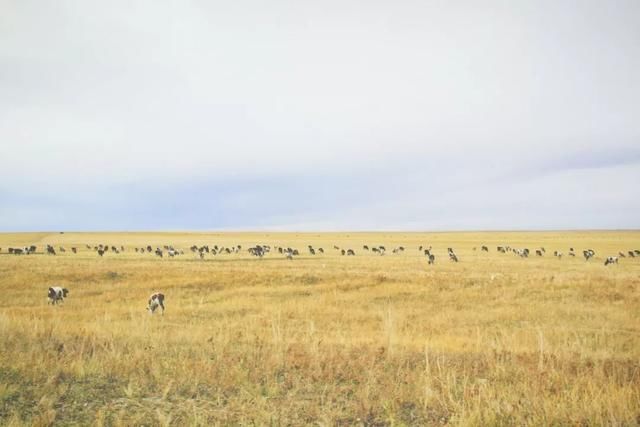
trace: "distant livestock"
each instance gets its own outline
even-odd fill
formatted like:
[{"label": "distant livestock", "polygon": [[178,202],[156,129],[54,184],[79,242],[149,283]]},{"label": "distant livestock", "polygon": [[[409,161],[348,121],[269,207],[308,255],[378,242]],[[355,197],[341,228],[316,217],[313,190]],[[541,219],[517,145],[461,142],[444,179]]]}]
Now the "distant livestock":
[{"label": "distant livestock", "polygon": [[165,309],[164,305],[164,301],[165,297],[164,294],[158,292],[151,295],[149,299],[148,304],[147,310],[148,310],[150,314],[154,314],[155,310],[159,308],[161,309],[161,314],[164,314]]},{"label": "distant livestock", "polygon": [[48,290],[48,304],[56,305],[60,302],[63,302],[69,293],[69,290],[66,288],[59,287],[50,287]]},{"label": "distant livestock", "polygon": [[618,264],[618,257],[612,256],[608,256],[610,257],[607,257],[604,263],[605,266],[612,264]]}]

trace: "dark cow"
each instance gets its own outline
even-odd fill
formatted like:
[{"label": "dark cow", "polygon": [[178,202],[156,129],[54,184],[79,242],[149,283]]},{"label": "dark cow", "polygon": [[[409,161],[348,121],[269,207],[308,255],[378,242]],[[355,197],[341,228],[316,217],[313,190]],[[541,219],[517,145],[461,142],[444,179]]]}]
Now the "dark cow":
[{"label": "dark cow", "polygon": [[488,252],[489,252],[489,251],[488,247],[483,245],[481,248],[481,251]]},{"label": "dark cow", "polygon": [[148,304],[147,310],[148,310],[150,314],[154,314],[155,310],[159,308],[160,306],[161,310],[161,314],[164,314],[165,309],[164,305],[164,301],[165,297],[164,294],[158,292],[151,295],[149,299]]},{"label": "dark cow", "polygon": [[348,249],[347,252],[347,256],[354,256],[355,254],[354,250],[350,249]]}]

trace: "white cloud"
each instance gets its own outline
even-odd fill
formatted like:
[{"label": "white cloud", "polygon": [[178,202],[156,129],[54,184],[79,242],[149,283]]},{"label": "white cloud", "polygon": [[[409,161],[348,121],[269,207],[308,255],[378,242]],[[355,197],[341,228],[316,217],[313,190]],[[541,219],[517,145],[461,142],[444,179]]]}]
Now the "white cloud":
[{"label": "white cloud", "polygon": [[[615,163],[639,156],[640,70],[640,7],[635,1],[576,5],[563,2],[474,3],[470,2],[304,2],[166,2],[16,1],[0,0],[0,168],[6,176],[3,186],[35,195],[44,190],[76,193],[77,198],[86,198],[91,189],[132,184],[165,186],[169,183],[232,182],[247,178],[355,176],[372,173],[392,181],[397,197],[428,209],[419,186],[447,188],[471,178],[485,185],[487,199],[497,203],[503,195],[497,176],[532,175],[550,165],[560,170],[586,155],[597,164],[602,153]],[[629,201],[637,197],[635,189],[625,185],[618,198]],[[365,192],[375,192],[380,178],[358,187]],[[554,177],[560,187],[574,185],[571,176]],[[305,223],[307,219],[285,216],[285,223]],[[536,193],[536,187],[520,187],[518,194]],[[445,208],[458,202],[444,198],[438,202]],[[459,194],[463,200],[472,200],[476,192]],[[586,198],[584,209],[600,203]],[[522,223],[538,221],[523,215]],[[335,224],[346,224],[346,219],[334,218]],[[418,219],[395,219],[409,224]]]}]

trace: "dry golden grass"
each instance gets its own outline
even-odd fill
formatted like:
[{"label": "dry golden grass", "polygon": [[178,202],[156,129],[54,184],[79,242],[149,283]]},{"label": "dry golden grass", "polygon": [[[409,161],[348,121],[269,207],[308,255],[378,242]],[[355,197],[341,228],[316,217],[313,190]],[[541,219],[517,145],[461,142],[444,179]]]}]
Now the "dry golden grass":
[{"label": "dry golden grass", "polygon": [[[213,425],[218,424],[337,425],[523,425],[632,425],[640,423],[640,258],[623,258],[618,265],[604,267],[603,257],[640,247],[640,232],[493,233],[222,233],[0,234],[0,425]],[[79,254],[7,256],[7,247],[36,244],[40,250],[46,244],[80,247]],[[259,260],[246,254],[246,248],[257,243],[297,247],[303,255],[291,261],[273,253]],[[187,248],[193,244],[243,245],[243,253],[197,259]],[[185,255],[172,259],[136,254],[134,246],[170,244],[185,250]],[[499,244],[529,248],[546,247],[546,257],[523,259],[494,250]],[[167,311],[163,317],[145,312],[147,298],[156,289],[165,292]],[[47,306],[46,288],[59,283],[72,291],[63,306]],[[101,258],[84,246],[100,243],[126,246],[126,252]],[[432,245],[438,261],[431,267],[416,250],[419,244]],[[383,257],[362,251],[362,244],[387,246],[388,254]],[[445,259],[447,246],[455,248],[461,260],[457,265]],[[342,257],[332,245],[355,249],[356,257]],[[325,255],[307,256],[306,245],[325,248]],[[586,263],[579,253],[591,247],[598,257]],[[393,256],[390,249],[401,244],[408,250]],[[578,252],[576,259],[565,256],[570,245]],[[556,249],[566,253],[561,261],[550,255]],[[489,245],[490,253],[479,252],[481,244]]]}]

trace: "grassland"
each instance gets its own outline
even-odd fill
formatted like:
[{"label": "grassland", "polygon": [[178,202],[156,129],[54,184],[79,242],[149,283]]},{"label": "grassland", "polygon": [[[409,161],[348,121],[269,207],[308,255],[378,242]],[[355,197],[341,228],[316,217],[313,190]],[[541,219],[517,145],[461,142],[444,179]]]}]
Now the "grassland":
[{"label": "grassland", "polygon": [[[341,234],[249,233],[78,233],[0,234],[0,425],[226,425],[230,424],[317,425],[635,425],[640,424],[640,258],[623,258],[618,265],[604,267],[603,257],[640,247],[640,232],[515,233],[345,233]],[[273,253],[260,260],[245,252],[200,259],[187,249],[193,244],[243,245],[243,249],[258,243],[296,247],[303,255],[291,261]],[[79,254],[13,256],[6,254],[8,246],[78,246]],[[135,253],[132,248],[147,245],[171,245],[185,250],[185,255],[171,259]],[[495,252],[500,244],[533,249],[544,245],[547,255],[525,259]],[[53,307],[46,303],[46,288],[59,283],[72,291],[63,306]],[[167,311],[163,317],[145,312],[148,295],[158,290],[165,292]],[[407,247],[403,254],[378,256],[362,250],[363,244]],[[85,244],[125,245],[125,253],[99,257]],[[596,250],[596,260],[565,257],[569,247]],[[418,245],[432,245],[437,258],[433,267],[417,252]],[[356,257],[341,257],[333,245],[356,250]],[[446,247],[455,247],[460,263],[446,261]],[[305,249],[309,244],[326,249],[324,255],[310,256]],[[550,255],[554,249],[566,252],[561,261]],[[490,247],[490,253],[478,251],[483,243]]]}]

